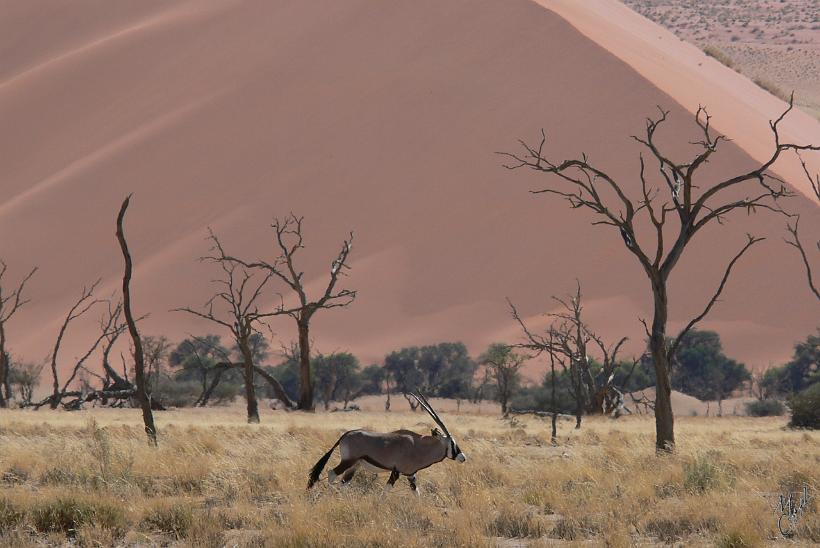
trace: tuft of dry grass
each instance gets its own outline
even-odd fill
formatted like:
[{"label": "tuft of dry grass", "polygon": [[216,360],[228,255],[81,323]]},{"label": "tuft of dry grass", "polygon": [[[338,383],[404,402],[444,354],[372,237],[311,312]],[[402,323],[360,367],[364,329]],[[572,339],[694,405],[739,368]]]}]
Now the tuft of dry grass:
[{"label": "tuft of dry grass", "polygon": [[712,57],[722,64],[730,68],[735,68],[735,64],[732,58],[726,53],[722,50],[716,46],[712,45],[708,45],[703,48],[704,53],[708,56]]},{"label": "tuft of dry grass", "polygon": [[[776,495],[808,485],[814,494],[820,492],[820,434],[786,430],[784,418],[682,417],[677,419],[677,454],[658,457],[653,448],[654,421],[650,418],[587,418],[581,431],[561,423],[557,447],[549,444],[549,423],[533,417],[520,418],[514,426],[493,416],[445,413],[445,419],[469,458],[465,465],[447,461],[419,473],[420,499],[414,496],[403,478],[386,497],[381,494],[386,477],[360,472],[346,488],[322,482],[308,493],[305,488],[308,470],[344,430],[362,427],[383,430],[409,428],[423,433],[429,428],[426,416],[412,412],[310,413],[267,412],[261,425],[246,425],[241,408],[176,410],[156,414],[161,436],[159,449],[149,448],[134,410],[95,410],[72,413],[46,411],[5,411],[0,424],[0,545],[73,544],[84,546],[135,545],[225,546],[535,546],[566,542],[619,546],[676,543],[729,546],[756,546],[777,540]],[[808,544],[819,540],[817,506],[811,506],[792,540]]]}]

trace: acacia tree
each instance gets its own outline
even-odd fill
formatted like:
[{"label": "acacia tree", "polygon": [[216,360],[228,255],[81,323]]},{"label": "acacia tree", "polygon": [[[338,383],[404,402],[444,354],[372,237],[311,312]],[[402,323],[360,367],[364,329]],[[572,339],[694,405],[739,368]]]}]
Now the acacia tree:
[{"label": "acacia tree", "polygon": [[[222,278],[212,281],[218,288],[216,293],[206,302],[204,312],[188,308],[175,309],[189,313],[217,324],[229,330],[241,357],[241,363],[232,363],[227,353],[223,352],[224,361],[213,366],[218,371],[210,387],[200,399],[207,401],[220,379],[222,371],[235,367],[242,367],[247,409],[247,419],[249,423],[260,423],[254,380],[255,374],[262,371],[254,362],[255,348],[259,344],[254,340],[261,335],[259,330],[265,319],[279,312],[266,313],[260,312],[258,302],[273,275],[269,271],[260,276],[248,267],[243,267],[226,255],[222,245],[214,233],[210,231],[209,238],[212,243],[212,255],[202,259],[217,264],[222,271]],[[265,378],[273,385],[280,399],[287,404],[291,403],[278,381],[267,375]],[[215,305],[222,309],[215,311]]]},{"label": "acacia tree", "polygon": [[171,348],[171,344],[167,337],[163,336],[142,336],[142,344],[145,358],[147,387],[149,394],[153,393],[161,379],[163,373],[162,364],[167,361]]},{"label": "acacia tree", "polygon": [[[669,365],[682,337],[709,313],[721,294],[735,264],[754,245],[764,239],[748,235],[745,243],[729,262],[716,290],[701,312],[689,322],[673,341],[672,346],[667,346],[668,302],[668,283],[670,275],[694,236],[708,225],[721,222],[737,211],[750,212],[760,208],[781,213],[777,199],[793,195],[783,180],[768,171],[785,151],[820,150],[818,146],[781,142],[779,125],[793,107],[793,96],[786,111],[769,124],[774,142],[771,156],[755,168],[725,179],[710,182],[695,177],[727,138],[714,132],[710,126],[710,117],[705,108],[699,107],[694,118],[702,137],[692,144],[699,147],[699,152],[686,161],[674,160],[657,146],[655,134],[668,117],[668,111],[659,108],[659,116],[647,119],[644,137],[633,136],[648,152],[656,163],[660,184],[656,186],[649,181],[643,153],[639,156],[640,168],[638,177],[639,197],[629,197],[624,184],[591,162],[585,153],[579,158],[560,161],[550,160],[544,153],[546,135],[542,129],[540,143],[534,146],[522,141],[523,153],[501,153],[511,161],[503,166],[510,169],[528,168],[554,177],[561,184],[531,191],[535,194],[554,194],[566,200],[573,209],[589,209],[595,216],[594,225],[609,226],[619,231],[627,251],[637,260],[649,280],[654,306],[651,327],[643,320],[657,377],[655,412],[657,451],[672,451],[675,443]],[[648,223],[654,230],[654,237],[638,232],[639,223]]]},{"label": "acacia tree", "polygon": [[485,366],[496,386],[496,396],[501,406],[502,414],[506,416],[508,411],[508,403],[514,391],[520,383],[520,370],[526,361],[526,356],[515,352],[512,346],[501,343],[493,343],[479,359],[479,364]]},{"label": "acacia tree", "polygon": [[0,259],[0,408],[6,408],[11,397],[10,380],[10,362],[9,353],[7,348],[6,329],[7,324],[19,309],[30,301],[23,296],[26,284],[37,271],[37,267],[33,268],[11,291],[4,292],[4,280],[7,270],[7,264]]},{"label": "acacia tree", "polygon": [[294,319],[297,325],[300,369],[300,393],[298,408],[304,410],[313,410],[313,386],[310,367],[310,322],[318,310],[350,306],[356,296],[356,291],[347,289],[336,290],[336,285],[349,267],[347,263],[352,248],[353,232],[343,242],[340,252],[331,264],[329,278],[324,291],[317,299],[310,299],[304,287],[303,272],[296,267],[295,258],[299,250],[304,248],[302,229],[303,217],[297,217],[292,213],[283,220],[275,219],[272,225],[280,255],[272,262],[260,261],[250,262],[231,256],[224,257],[225,261],[235,263],[249,269],[261,270],[285,283],[297,298],[297,305],[287,309],[283,302],[273,311],[265,315],[287,315]]},{"label": "acacia tree", "polygon": [[170,352],[168,361],[171,366],[180,367],[175,373],[176,380],[191,380],[201,383],[201,391],[199,397],[194,401],[194,406],[205,406],[209,401],[204,397],[208,392],[208,388],[212,384],[214,376],[221,376],[224,370],[216,370],[215,365],[226,356],[228,356],[228,351],[222,346],[219,335],[207,335],[196,337],[192,336],[180,342],[174,350]]},{"label": "acacia tree", "polygon": [[19,390],[21,405],[26,406],[30,405],[34,390],[39,385],[41,372],[45,365],[45,362],[36,363],[34,362],[25,362],[21,363],[15,363],[10,372],[10,383],[17,386]]}]

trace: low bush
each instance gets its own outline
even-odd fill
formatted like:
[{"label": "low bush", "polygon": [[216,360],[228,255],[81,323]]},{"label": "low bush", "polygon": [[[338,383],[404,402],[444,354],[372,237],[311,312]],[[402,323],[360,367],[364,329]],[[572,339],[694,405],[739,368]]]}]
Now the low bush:
[{"label": "low bush", "polygon": [[141,522],[141,527],[146,530],[171,535],[178,539],[184,538],[188,536],[193,522],[193,512],[187,504],[179,501],[167,502],[159,504],[148,510]]},{"label": "low bush", "polygon": [[788,101],[791,96],[776,85],[769,81],[761,78],[755,78],[754,83],[771,94],[779,98],[784,101]]},{"label": "low bush", "polygon": [[722,50],[716,46],[708,45],[703,50],[706,55],[714,58],[721,63],[726,66],[730,68],[734,68],[735,64],[731,57]]},{"label": "low bush", "polygon": [[76,535],[79,528],[86,525],[90,525],[118,532],[124,531],[128,523],[121,507],[113,503],[98,499],[94,500],[71,496],[60,496],[52,500],[41,501],[32,508],[31,519],[36,530],[40,532],[60,532],[72,537]]},{"label": "low bush", "polygon": [[789,426],[799,428],[820,429],[820,382],[817,382],[793,396],[789,399],[787,404],[791,412],[791,418]]},{"label": "low bush", "polygon": [[719,463],[715,455],[711,453],[697,455],[693,461],[684,463],[683,467],[684,477],[684,488],[688,491],[694,494],[701,494],[716,488],[733,483],[733,478],[729,470]]},{"label": "low bush", "polygon": [[746,411],[749,416],[757,417],[780,416],[785,413],[785,407],[781,401],[774,399],[764,399],[762,400],[757,400],[746,404]]},{"label": "low bush", "polygon": [[163,403],[166,407],[184,407],[191,406],[198,397],[202,390],[200,383],[193,381],[184,381],[162,378],[153,389],[152,396]]},{"label": "low bush", "polygon": [[653,518],[645,524],[645,531],[649,534],[656,537],[663,542],[670,544],[695,534],[700,534],[713,532],[719,529],[720,525],[719,521],[713,518],[697,519],[693,519],[688,516],[674,516],[676,517]]},{"label": "low bush", "polygon": [[492,536],[511,538],[540,537],[547,532],[543,525],[533,513],[524,509],[505,506],[501,508],[496,516],[487,524],[487,533]]},{"label": "low bush", "polygon": [[7,498],[0,498],[0,533],[3,533],[16,527],[22,522],[25,514],[22,508]]}]

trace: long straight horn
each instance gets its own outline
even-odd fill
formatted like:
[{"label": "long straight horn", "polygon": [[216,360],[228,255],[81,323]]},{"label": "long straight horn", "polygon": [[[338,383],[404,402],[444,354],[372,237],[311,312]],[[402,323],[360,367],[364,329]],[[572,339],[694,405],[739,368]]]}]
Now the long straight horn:
[{"label": "long straight horn", "polygon": [[420,391],[417,393],[411,392],[411,395],[416,398],[419,403],[428,413],[433,419],[442,429],[447,436],[451,437],[449,431],[443,422],[427,400]]}]

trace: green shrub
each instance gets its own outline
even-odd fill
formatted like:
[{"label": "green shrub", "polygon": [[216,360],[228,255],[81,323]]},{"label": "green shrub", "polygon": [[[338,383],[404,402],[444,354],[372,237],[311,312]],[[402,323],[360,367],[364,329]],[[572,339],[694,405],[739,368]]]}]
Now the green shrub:
[{"label": "green shrub", "polygon": [[487,524],[487,532],[489,535],[507,538],[539,537],[543,535],[547,532],[544,526],[532,513],[525,510],[509,507],[503,507],[495,517]]},{"label": "green shrub", "polygon": [[781,99],[781,100],[788,101],[790,97],[788,93],[784,92],[781,88],[769,81],[761,78],[754,78],[754,83],[771,94]]},{"label": "green shrub", "polygon": [[159,504],[146,513],[141,522],[142,528],[152,531],[172,535],[178,539],[187,537],[190,532],[193,521],[193,513],[190,507],[186,504],[179,501]]},{"label": "green shrub", "polygon": [[161,378],[152,391],[152,397],[160,401],[167,407],[186,407],[192,405],[201,392],[201,384],[195,381],[183,381],[165,378]]},{"label": "green shrub", "polygon": [[688,537],[693,534],[714,532],[719,529],[720,523],[717,519],[710,517],[702,519],[695,519],[685,516],[679,516],[671,518],[656,518],[652,519],[645,524],[645,529],[648,534],[658,537],[659,540],[665,543],[670,544]]},{"label": "green shrub", "polygon": [[692,462],[684,463],[684,486],[687,491],[694,493],[703,493],[712,489],[717,488],[723,485],[733,483],[733,477],[729,470],[717,462],[716,456],[712,453],[699,454]]},{"label": "green shrub", "polygon": [[721,63],[726,66],[730,68],[734,68],[734,61],[722,50],[715,46],[709,45],[702,49],[706,55],[714,58]]},{"label": "green shrub", "polygon": [[757,417],[780,416],[784,414],[785,408],[781,401],[774,399],[764,399],[762,400],[757,400],[746,404],[746,411],[749,416]]},{"label": "green shrub", "polygon": [[791,411],[791,419],[789,424],[791,427],[815,429],[820,429],[820,382],[818,382],[794,395],[789,399],[787,404]]},{"label": "green shrub", "polygon": [[124,531],[127,525],[125,516],[119,506],[105,501],[87,499],[71,496],[65,496],[50,500],[41,502],[34,506],[31,513],[32,521],[36,530],[40,532],[61,532],[73,537],[81,526],[90,525],[118,532]]},{"label": "green shrub", "polygon": [[22,522],[25,512],[9,499],[4,498],[0,498],[0,533],[10,530],[18,526]]}]

